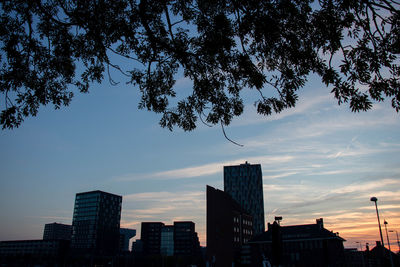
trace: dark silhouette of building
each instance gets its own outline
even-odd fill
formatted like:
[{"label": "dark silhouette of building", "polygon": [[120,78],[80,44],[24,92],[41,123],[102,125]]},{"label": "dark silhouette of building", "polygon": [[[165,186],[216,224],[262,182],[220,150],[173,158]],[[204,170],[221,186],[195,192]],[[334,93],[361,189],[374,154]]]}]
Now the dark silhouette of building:
[{"label": "dark silhouette of building", "polygon": [[224,166],[224,191],[230,195],[237,203],[253,217],[253,230],[254,234],[260,234],[265,231],[264,212],[263,190],[261,164],[250,164],[248,162],[235,166]]},{"label": "dark silhouette of building", "polygon": [[136,231],[135,229],[121,228],[120,227],[120,232],[119,247],[120,251],[129,251],[129,240],[135,236],[136,235]]},{"label": "dark silhouette of building", "polygon": [[31,240],[9,241],[0,241],[0,263],[3,266],[33,266],[38,263],[45,264],[48,266],[55,266],[60,265],[65,262],[69,251],[70,241],[58,239],[59,240]]},{"label": "dark silhouette of building", "polygon": [[171,225],[166,226],[161,222],[142,222],[141,231],[141,241],[143,245],[143,255],[166,255],[171,256],[171,251],[174,256],[189,256],[198,255],[200,246],[197,233],[195,231],[195,223],[190,221],[176,221],[173,226]]},{"label": "dark silhouette of building", "polygon": [[178,221],[174,223],[174,256],[194,256],[199,254],[200,245],[197,233],[195,231],[195,223],[191,221]]},{"label": "dark silhouette of building", "polygon": [[337,234],[324,228],[323,219],[316,219],[316,224],[285,226],[281,226],[277,223],[272,224],[268,224],[268,231],[260,235],[255,236],[249,243],[252,251],[252,265],[256,266],[261,265],[263,261],[267,261],[275,265],[286,266],[342,266],[345,264],[344,259],[344,251],[343,242],[346,241]]},{"label": "dark silhouette of building", "polygon": [[365,257],[365,253],[364,251],[360,251],[356,248],[344,248],[344,252],[345,264],[346,267],[364,267],[368,266]]},{"label": "dark silhouette of building", "polygon": [[365,257],[367,265],[367,266],[374,267],[399,267],[400,265],[400,255],[392,252],[388,249],[382,245],[380,241],[376,241],[376,245],[373,249],[365,251]]},{"label": "dark silhouette of building", "polygon": [[164,223],[160,222],[142,222],[141,225],[141,239],[143,246],[143,254],[148,255],[160,255],[161,253],[161,231],[164,226]]},{"label": "dark silhouette of building", "polygon": [[230,195],[222,191],[207,185],[207,209],[206,213],[207,235],[207,261],[214,266],[232,266],[232,263],[240,263],[240,252],[243,244],[247,243],[252,236],[253,232],[252,224],[253,220],[252,216],[245,211]]},{"label": "dark silhouette of building", "polygon": [[141,239],[137,239],[133,242],[132,243],[132,252],[137,256],[142,256],[143,254],[143,243]]},{"label": "dark silhouette of building", "polygon": [[54,223],[45,224],[43,235],[43,240],[71,240],[72,230],[72,225],[63,224],[54,222]]},{"label": "dark silhouette of building", "polygon": [[73,232],[72,234],[71,245],[74,250],[74,253],[81,253],[89,255],[113,256],[117,254],[119,249],[120,231],[120,222],[121,214],[122,196],[120,196],[98,190],[96,191],[87,192],[75,194],[76,195],[72,226]]}]

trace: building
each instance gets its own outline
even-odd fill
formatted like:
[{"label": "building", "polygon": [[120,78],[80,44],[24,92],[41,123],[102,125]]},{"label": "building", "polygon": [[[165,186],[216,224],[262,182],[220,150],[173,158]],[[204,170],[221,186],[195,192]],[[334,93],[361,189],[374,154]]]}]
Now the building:
[{"label": "building", "polygon": [[129,243],[130,239],[134,237],[136,235],[136,231],[135,229],[121,228],[120,229],[120,235],[119,244],[120,251],[129,251]]},{"label": "building", "polygon": [[233,200],[231,196],[222,191],[207,185],[207,209],[206,213],[207,235],[207,261],[215,266],[232,266],[232,263],[240,263],[240,252],[243,245],[249,241],[252,236],[253,232],[252,224],[253,220],[252,216],[245,211],[237,202]]},{"label": "building", "polygon": [[73,216],[71,245],[75,253],[81,253],[93,255],[110,256],[116,255],[119,249],[121,209],[122,201],[122,196],[120,196],[98,190],[94,191],[81,193],[76,194],[75,204]]},{"label": "building", "polygon": [[270,262],[274,266],[344,266],[345,262],[344,255],[344,248],[343,243],[345,240],[335,233],[324,228],[323,219],[316,219],[316,224],[297,225],[289,226],[281,226],[276,222],[273,224],[268,224],[268,229],[265,233],[255,236],[249,243],[251,247],[252,255],[252,265],[257,266],[262,265],[262,262]]},{"label": "building", "polygon": [[161,231],[164,226],[164,223],[160,222],[142,222],[141,227],[141,240],[143,244],[143,254],[148,255],[160,255],[161,253]]},{"label": "building", "polygon": [[132,243],[132,252],[137,256],[141,256],[143,253],[143,244],[142,240],[138,239],[137,239],[133,242]]},{"label": "building", "polygon": [[143,255],[183,256],[189,256],[198,255],[200,247],[199,240],[196,232],[195,231],[195,223],[190,221],[178,221],[171,225],[165,225],[161,222],[142,222],[141,231],[141,241],[143,245]]},{"label": "building", "polygon": [[[365,267],[366,265],[365,253],[364,251],[360,251],[356,248],[345,248],[344,250],[345,266],[352,267]],[[367,265],[370,266],[372,265]]]},{"label": "building", "polygon": [[4,266],[35,266],[35,264],[43,266],[60,266],[67,259],[69,248],[70,240],[54,239],[52,240],[31,240],[9,241],[0,241],[0,263]]},{"label": "building", "polygon": [[259,234],[264,233],[265,229],[264,214],[263,187],[262,180],[261,164],[250,164],[248,162],[235,166],[224,166],[224,191],[230,195],[237,203],[253,217],[253,230],[254,234]]},{"label": "building", "polygon": [[376,241],[376,246],[370,250],[365,251],[365,261],[367,265],[368,266],[379,267],[383,266],[384,267],[388,266],[393,267],[399,267],[400,265],[400,254],[398,253],[394,253],[382,245],[380,241]]},{"label": "building", "polygon": [[193,256],[199,254],[200,245],[197,233],[195,231],[195,223],[191,221],[178,221],[174,223],[174,256]]},{"label": "building", "polygon": [[172,225],[165,225],[161,230],[161,245],[160,243],[161,249],[161,254],[165,256],[173,256],[174,254],[174,226]]},{"label": "building", "polygon": [[72,225],[68,225],[54,222],[54,223],[45,224],[43,235],[43,240],[71,240],[72,230]]}]

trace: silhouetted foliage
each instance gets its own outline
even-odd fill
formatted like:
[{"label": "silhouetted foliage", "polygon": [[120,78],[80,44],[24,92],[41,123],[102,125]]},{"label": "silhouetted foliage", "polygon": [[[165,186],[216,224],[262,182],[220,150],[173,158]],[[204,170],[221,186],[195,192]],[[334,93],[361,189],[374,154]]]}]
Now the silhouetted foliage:
[{"label": "silhouetted foliage", "polygon": [[[5,129],[19,126],[25,117],[36,115],[40,106],[52,103],[57,108],[70,103],[75,89],[85,93],[93,82],[102,82],[111,67],[128,76],[128,82],[139,88],[142,95],[139,108],[161,113],[160,125],[171,130],[176,126],[186,130],[194,130],[199,119],[206,123],[228,125],[234,116],[242,115],[244,104],[241,95],[242,90],[257,90],[260,96],[255,104],[258,114],[269,115],[295,106],[299,89],[303,87],[311,73],[317,74],[326,85],[330,87],[339,104],[348,103],[352,111],[364,111],[370,109],[373,101],[382,101],[387,98],[391,99],[393,108],[398,112],[400,108],[399,77],[400,29],[399,0],[370,1],[366,0],[324,0],[318,1],[296,0],[261,1],[185,0],[136,1],[132,0],[73,0],[4,0],[0,2],[1,10],[0,25],[1,51],[0,90],[3,95],[1,99],[1,124]],[[194,83],[185,95],[177,95],[174,89],[175,80],[183,74]],[[117,55],[129,59],[133,67],[129,70],[123,70],[119,64],[110,60]]]}]

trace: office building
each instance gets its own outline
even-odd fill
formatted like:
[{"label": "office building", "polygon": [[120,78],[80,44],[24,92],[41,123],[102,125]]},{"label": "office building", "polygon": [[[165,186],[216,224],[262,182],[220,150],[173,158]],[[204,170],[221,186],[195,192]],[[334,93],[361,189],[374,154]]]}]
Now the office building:
[{"label": "office building", "polygon": [[191,221],[178,221],[174,223],[174,256],[193,256],[198,254],[200,246],[197,233],[195,231],[195,223]]},{"label": "office building", "polygon": [[236,265],[241,263],[240,254],[243,245],[247,243],[252,236],[253,232],[252,224],[253,220],[252,216],[245,211],[230,195],[223,191],[207,186],[207,209],[206,214],[207,234],[207,261],[215,266],[231,266],[235,263]]},{"label": "office building", "polygon": [[239,205],[253,217],[253,230],[254,234],[260,234],[265,231],[264,214],[263,189],[261,164],[250,164],[248,162],[235,166],[224,166],[224,191],[230,195]]},{"label": "office building", "polygon": [[141,227],[141,240],[143,244],[143,254],[148,255],[157,255],[161,254],[161,231],[164,226],[164,223],[160,222],[142,222]]},{"label": "office building", "polygon": [[165,256],[173,256],[174,254],[174,226],[172,225],[165,225],[161,230],[161,245],[160,243],[161,249],[161,254]]},{"label": "office building", "polygon": [[143,245],[143,254],[148,255],[183,256],[189,256],[198,255],[200,247],[198,236],[195,230],[195,223],[190,221],[178,221],[171,225],[165,225],[161,222],[142,222],[141,231],[141,241]]},{"label": "office building", "polygon": [[129,251],[129,243],[130,239],[134,237],[136,235],[136,231],[135,229],[121,228],[120,229],[120,247],[120,251]]},{"label": "office building", "polygon": [[116,254],[119,250],[121,209],[122,201],[122,196],[120,196],[97,190],[95,191],[80,193],[76,194],[75,204],[73,216],[72,229],[72,236],[71,245],[75,252],[76,253],[82,253],[94,255],[111,256]]},{"label": "office building", "polygon": [[54,223],[45,224],[43,235],[43,240],[71,240],[72,230],[72,225],[68,225],[54,222]]}]

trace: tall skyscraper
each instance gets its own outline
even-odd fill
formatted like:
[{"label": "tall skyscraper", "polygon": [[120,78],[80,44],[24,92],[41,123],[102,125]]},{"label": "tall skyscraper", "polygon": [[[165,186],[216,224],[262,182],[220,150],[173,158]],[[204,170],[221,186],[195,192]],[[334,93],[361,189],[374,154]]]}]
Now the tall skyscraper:
[{"label": "tall skyscraper", "polygon": [[115,255],[118,251],[119,247],[121,210],[122,200],[122,196],[112,194],[97,190],[98,191],[94,191],[75,194],[76,195],[72,226],[72,235],[71,246],[77,251],[97,255],[107,256],[108,255]]},{"label": "tall skyscraper", "polygon": [[254,235],[260,234],[265,232],[264,212],[263,191],[261,164],[250,164],[247,162],[236,166],[224,166],[224,191],[230,195],[237,203],[253,217],[253,231]]}]

